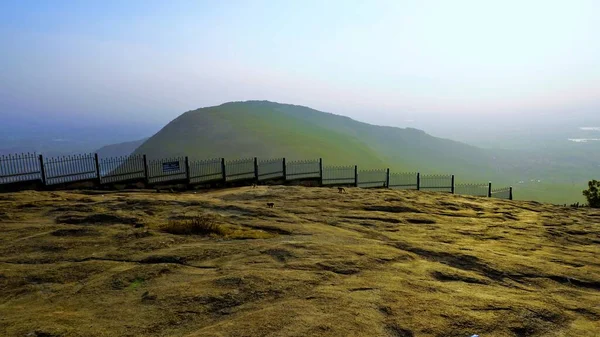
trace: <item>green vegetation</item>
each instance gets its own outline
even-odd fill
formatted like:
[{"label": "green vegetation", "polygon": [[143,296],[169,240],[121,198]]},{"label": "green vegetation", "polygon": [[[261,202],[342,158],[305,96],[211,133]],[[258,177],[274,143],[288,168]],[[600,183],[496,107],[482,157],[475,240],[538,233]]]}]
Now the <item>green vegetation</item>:
[{"label": "green vegetation", "polygon": [[583,194],[586,198],[590,207],[595,208],[600,208],[600,181],[594,180],[588,182],[588,189],[583,191]]},{"label": "green vegetation", "polygon": [[192,159],[205,159],[219,157],[237,159],[250,157],[269,158],[285,157],[289,160],[323,158],[325,165],[358,165],[360,169],[388,168],[397,172],[418,171],[424,173],[453,173],[459,183],[471,183],[492,181],[495,187],[512,185],[515,189],[515,199],[544,201],[560,204],[584,201],[579,186],[586,183],[593,166],[591,162],[582,165],[558,158],[548,158],[533,152],[483,149],[447,139],[437,138],[417,129],[380,126],[359,122],[347,117],[319,111],[301,106],[262,101],[233,102],[186,112],[171,122],[137,149],[136,154],[147,154],[149,158],[162,158],[187,155]]}]

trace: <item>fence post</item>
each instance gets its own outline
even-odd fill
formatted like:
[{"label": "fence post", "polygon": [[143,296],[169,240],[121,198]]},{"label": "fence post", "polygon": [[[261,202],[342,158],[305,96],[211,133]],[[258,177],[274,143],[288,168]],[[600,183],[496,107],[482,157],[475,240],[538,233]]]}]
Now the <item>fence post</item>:
[{"label": "fence post", "polygon": [[513,188],[511,185],[509,188],[509,200],[513,200]]},{"label": "fence post", "polygon": [[221,158],[221,163],[222,179],[223,183],[226,183],[226,171],[225,162],[225,158]]},{"label": "fence post", "polygon": [[451,193],[454,194],[455,194],[455,175],[452,175],[451,180]]},{"label": "fence post", "polygon": [[257,184],[259,180],[258,164],[258,160],[257,157],[254,157],[254,179]]},{"label": "fence post", "polygon": [[390,176],[390,170],[391,169],[387,168],[386,173],[386,188],[389,188]]},{"label": "fence post", "polygon": [[185,164],[186,176],[187,184],[189,185],[191,184],[190,177],[190,171],[189,160],[188,156],[185,156]]},{"label": "fence post", "polygon": [[285,156],[283,159],[282,157],[282,161],[283,177],[285,183],[287,180],[287,174],[286,161]]},{"label": "fence post", "polygon": [[100,167],[99,158],[97,153],[94,154],[95,166],[97,176],[97,180],[99,185],[101,184],[101,176]]},{"label": "fence post", "polygon": [[149,174],[148,163],[146,154],[143,155],[144,167],[144,174],[146,187],[148,187],[149,183]]},{"label": "fence post", "polygon": [[420,174],[418,171],[417,176],[417,190],[420,190],[421,184]]},{"label": "fence post", "polygon": [[44,163],[43,156],[41,153],[39,156],[40,167],[41,179],[42,184],[46,185],[46,176]]},{"label": "fence post", "polygon": [[319,181],[319,185],[322,186],[323,186],[323,169],[322,158],[319,158],[319,175],[320,173]]},{"label": "fence post", "polygon": [[492,185],[491,180],[488,185],[488,197],[491,198],[492,196]]},{"label": "fence post", "polygon": [[357,165],[355,165],[354,168],[354,179],[355,181],[354,186],[357,187],[358,187],[358,172]]}]

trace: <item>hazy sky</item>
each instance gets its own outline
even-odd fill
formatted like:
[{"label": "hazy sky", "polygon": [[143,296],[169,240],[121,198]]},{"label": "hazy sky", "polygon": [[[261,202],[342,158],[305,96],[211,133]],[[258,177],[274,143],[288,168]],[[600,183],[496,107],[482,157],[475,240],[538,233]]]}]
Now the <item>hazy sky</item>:
[{"label": "hazy sky", "polygon": [[505,0],[387,1],[148,1],[13,1],[0,1],[0,115],[17,119],[43,116],[54,119],[121,120],[143,119],[150,122],[163,123],[188,110],[235,100],[261,99],[305,105],[379,124],[398,124],[408,118],[422,118],[445,114],[460,116],[476,114],[515,114],[587,112],[600,105],[600,1]]}]

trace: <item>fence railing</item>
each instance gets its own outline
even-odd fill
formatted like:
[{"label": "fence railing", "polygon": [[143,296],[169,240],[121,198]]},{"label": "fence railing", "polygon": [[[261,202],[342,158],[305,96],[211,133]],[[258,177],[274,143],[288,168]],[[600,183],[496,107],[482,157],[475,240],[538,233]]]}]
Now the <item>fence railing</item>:
[{"label": "fence railing", "polygon": [[147,180],[149,184],[163,183],[173,181],[180,181],[187,180],[189,171],[187,167],[188,162],[186,157],[175,157],[171,158],[152,160],[148,162],[148,175]]},{"label": "fence railing", "polygon": [[146,178],[146,164],[145,156],[137,155],[130,156],[126,156],[110,158],[103,158],[99,159],[99,167],[100,181],[102,184],[122,182],[144,179]]},{"label": "fence railing", "polygon": [[226,182],[241,180],[251,180],[256,178],[256,162],[255,158],[248,158],[246,159],[230,160],[225,162]]},{"label": "fence railing", "polygon": [[410,189],[419,190],[419,178],[420,174],[415,172],[416,173],[390,173],[388,187],[394,189]]},{"label": "fence railing", "polygon": [[189,167],[190,171],[189,176],[189,180],[190,184],[204,184],[224,180],[224,170],[225,162],[223,158],[219,159],[200,160],[189,162]]},{"label": "fence railing", "polygon": [[488,197],[490,192],[489,188],[490,184],[486,183],[484,184],[455,184],[455,194]]},{"label": "fence railing", "polygon": [[364,188],[386,188],[388,184],[389,169],[384,169],[382,170],[364,170],[358,171],[358,177],[357,186]]},{"label": "fence railing", "polygon": [[45,183],[47,185],[61,184],[79,181],[98,179],[98,170],[96,156],[93,154],[83,154],[79,155],[65,156],[44,159],[43,164]]},{"label": "fence railing", "polygon": [[322,172],[322,178],[321,180],[323,185],[356,185],[357,179],[357,166],[324,166]]},{"label": "fence railing", "polygon": [[42,180],[42,172],[39,158],[36,154],[24,153],[25,154],[5,155],[0,156],[0,184],[5,184],[32,181]]},{"label": "fence railing", "polygon": [[322,159],[288,161],[284,158],[268,159],[249,158],[245,159],[229,160],[222,158],[190,161],[188,157],[178,157],[162,159],[148,160],[145,155],[137,155],[99,159],[97,154],[87,154],[48,158],[38,155],[28,153],[4,156],[0,156],[0,191],[3,186],[34,182],[49,186],[84,181],[92,181],[101,185],[134,182],[142,182],[146,185],[177,184],[195,185],[251,181],[258,182],[273,180],[293,181],[298,180],[317,180],[321,186],[346,185],[367,188],[409,189],[509,199],[513,198],[512,186],[492,189],[492,182],[484,184],[455,184],[455,175],[425,175],[418,173],[402,173],[392,172],[388,169],[370,170],[358,170],[358,166],[323,166]]},{"label": "fence railing", "polygon": [[504,188],[492,189],[490,187],[491,192],[489,196],[490,197],[504,199],[512,200],[513,198],[513,192],[512,187],[502,187]]},{"label": "fence railing", "polygon": [[257,175],[259,181],[270,180],[268,179],[285,178],[285,167],[286,167],[284,158],[279,158],[277,159],[258,160],[257,167],[258,170]]},{"label": "fence railing", "polygon": [[286,180],[296,180],[316,178],[320,178],[322,175],[322,160],[297,160],[295,161],[291,161],[286,163]]},{"label": "fence railing", "polygon": [[420,180],[419,185],[419,190],[427,190],[443,192],[448,192],[452,193],[454,186],[454,175],[419,175]]}]

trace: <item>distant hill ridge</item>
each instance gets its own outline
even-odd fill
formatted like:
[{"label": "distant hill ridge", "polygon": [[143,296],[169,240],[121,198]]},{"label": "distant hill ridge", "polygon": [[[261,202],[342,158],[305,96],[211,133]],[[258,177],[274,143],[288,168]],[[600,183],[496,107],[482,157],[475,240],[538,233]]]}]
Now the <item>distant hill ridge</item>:
[{"label": "distant hill ridge", "polygon": [[149,138],[145,138],[139,140],[107,145],[93,152],[97,153],[100,158],[112,157],[116,157],[127,156],[131,154],[141,145]]},{"label": "distant hill ridge", "polygon": [[489,171],[494,165],[494,159],[481,149],[455,141],[433,137],[422,130],[374,125],[357,121],[348,117],[320,111],[303,106],[265,101],[239,101],[188,111],[176,118],[136,149],[135,153],[146,154],[151,158],[161,158],[183,154],[195,159],[220,157],[233,158],[259,157],[264,158],[285,157],[291,159],[326,158],[328,164],[357,164],[362,168],[376,168],[391,167],[397,169],[414,171],[465,174],[477,177],[489,177]]}]

